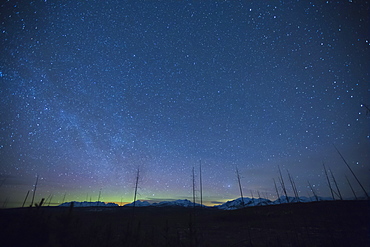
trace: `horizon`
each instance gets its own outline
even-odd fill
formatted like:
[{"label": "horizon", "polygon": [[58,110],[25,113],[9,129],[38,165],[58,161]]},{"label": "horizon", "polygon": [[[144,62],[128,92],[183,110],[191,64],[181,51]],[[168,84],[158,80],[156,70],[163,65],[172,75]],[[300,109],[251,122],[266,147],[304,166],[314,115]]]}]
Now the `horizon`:
[{"label": "horizon", "polygon": [[[86,202],[87,203],[95,203],[102,202],[106,204],[111,203],[117,204],[119,206],[124,206],[128,204],[132,204],[134,201],[129,202],[119,201],[106,201],[102,200],[98,201],[90,200],[91,201],[83,200],[78,201],[72,200],[70,201],[66,200],[63,202],[56,202],[46,201],[50,198],[46,198],[42,206],[58,206],[64,203],[77,202],[82,203]],[[329,195],[328,196],[324,196],[316,195],[320,199],[331,200],[335,201],[336,200],[367,200],[365,194],[361,195],[360,193],[355,196],[351,196],[339,198],[339,196],[334,196],[334,198]],[[191,197],[179,199],[167,198],[160,198],[138,199],[135,201],[148,202],[151,204],[155,203],[168,202],[182,200],[187,200],[193,202]],[[211,207],[218,206],[228,202],[237,200],[243,197],[237,197],[235,198],[230,198],[223,201],[203,201],[202,205]],[[272,202],[279,201],[277,200],[286,198],[286,196],[281,193],[278,199],[276,195],[271,198],[262,196],[261,197],[257,197],[252,194],[249,196],[243,196],[244,200],[249,199],[251,200],[256,199],[266,199]],[[299,195],[299,198],[305,198],[310,200],[315,201],[315,194],[310,194],[312,195],[306,194],[308,195]],[[14,206],[5,205],[7,206],[1,208],[21,208],[21,206],[16,206],[14,203]],[[200,198],[196,198],[195,203],[200,205]],[[295,195],[286,195],[290,198],[295,198]],[[30,204],[25,203],[24,207],[30,207]],[[34,203],[39,203],[39,201],[35,200]],[[259,193],[262,194],[268,195],[265,193]]]},{"label": "horizon", "polygon": [[[63,204],[68,203],[74,202],[81,203],[87,203],[91,204],[98,203],[111,204],[109,203],[115,204],[120,207],[123,207],[134,202],[125,202],[103,201],[65,201],[61,203],[45,203],[45,201],[42,206],[45,207],[53,206],[51,207],[57,207]],[[325,201],[358,200],[368,200],[365,195],[364,196],[350,197],[341,199],[337,198],[327,197],[318,196],[318,201]],[[188,199],[163,199],[157,200],[151,199],[147,200],[139,199],[135,202],[141,201],[139,202],[147,202],[151,205],[158,204],[164,202],[184,201],[188,201],[194,203]],[[202,205],[208,207],[215,207],[220,206],[229,202],[237,201],[241,199],[241,197],[237,198],[231,199],[224,202],[211,202],[200,204],[200,201],[194,202],[198,205]],[[243,197],[243,200],[267,200],[273,203],[286,198],[286,195],[282,195],[278,198],[271,199],[262,197],[258,198],[254,197]],[[316,201],[316,197],[312,195],[311,197],[305,196],[299,196],[299,200],[309,199],[312,203]],[[289,199],[295,199],[295,196],[288,196]],[[7,207],[10,208],[23,208],[21,207]],[[298,203],[293,201],[289,203]],[[100,207],[99,204],[95,206]],[[26,208],[31,206],[25,206]]]}]

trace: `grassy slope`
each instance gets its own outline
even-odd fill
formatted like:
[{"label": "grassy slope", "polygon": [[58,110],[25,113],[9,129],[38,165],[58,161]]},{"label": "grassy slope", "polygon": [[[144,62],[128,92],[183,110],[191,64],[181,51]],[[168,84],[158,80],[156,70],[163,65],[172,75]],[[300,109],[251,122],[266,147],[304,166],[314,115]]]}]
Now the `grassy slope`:
[{"label": "grassy slope", "polygon": [[319,202],[253,207],[240,210],[224,211],[213,209],[196,210],[183,208],[136,208],[134,217],[132,208],[75,208],[71,211],[66,208],[47,207],[37,210],[28,208],[0,210],[0,232],[1,246],[148,246],[367,246],[370,242],[369,230],[370,224],[370,206],[368,201],[329,201]]}]

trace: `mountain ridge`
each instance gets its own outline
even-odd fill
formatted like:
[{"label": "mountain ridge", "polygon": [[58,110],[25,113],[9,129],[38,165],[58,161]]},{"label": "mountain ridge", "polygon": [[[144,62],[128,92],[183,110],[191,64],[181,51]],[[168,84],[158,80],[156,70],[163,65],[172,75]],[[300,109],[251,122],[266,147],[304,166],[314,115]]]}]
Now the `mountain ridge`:
[{"label": "mountain ridge", "polygon": [[[194,207],[216,208],[222,210],[233,210],[248,207],[283,204],[288,203],[304,203],[316,201],[328,201],[333,199],[329,197],[310,197],[302,196],[298,198],[294,197],[289,197],[282,196],[277,199],[273,201],[265,198],[254,198],[244,197],[242,201],[242,197],[232,200],[228,201],[220,205],[216,205],[212,207],[204,205],[198,203],[194,203],[187,199],[183,199],[151,203],[147,201],[138,200],[134,202],[124,205],[124,207],[133,207],[135,203],[135,207],[183,207],[187,208]],[[73,207],[117,207],[120,205],[113,203],[107,203],[98,201],[96,202],[86,202],[88,201],[81,202],[74,201],[70,202],[66,202],[59,205],[59,207],[70,207],[73,202]]]}]

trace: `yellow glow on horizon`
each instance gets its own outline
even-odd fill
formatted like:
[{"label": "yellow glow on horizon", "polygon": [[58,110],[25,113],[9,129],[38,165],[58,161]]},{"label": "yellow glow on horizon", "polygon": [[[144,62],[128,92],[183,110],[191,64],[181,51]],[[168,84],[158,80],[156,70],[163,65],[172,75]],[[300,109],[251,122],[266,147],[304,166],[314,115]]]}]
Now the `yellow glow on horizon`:
[{"label": "yellow glow on horizon", "polygon": [[[227,200],[224,202],[217,203],[213,203],[210,201],[203,201],[203,205],[211,207],[218,205],[220,205],[229,200]],[[132,203],[133,202],[125,202],[109,201],[105,201],[105,203],[114,203],[120,206],[124,206],[124,205]],[[147,201],[149,200],[142,199],[138,199],[141,201]],[[195,202],[198,203],[200,202]],[[232,200],[231,198],[230,200]]]}]

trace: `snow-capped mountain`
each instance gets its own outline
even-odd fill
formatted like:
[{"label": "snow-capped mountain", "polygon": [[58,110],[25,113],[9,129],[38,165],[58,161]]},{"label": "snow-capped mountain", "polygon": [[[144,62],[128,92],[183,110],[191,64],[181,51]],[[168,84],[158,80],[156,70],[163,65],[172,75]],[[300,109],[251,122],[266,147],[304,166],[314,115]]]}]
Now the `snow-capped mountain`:
[{"label": "snow-capped mountain", "polygon": [[302,196],[297,199],[296,197],[290,197],[289,195],[287,199],[285,196],[280,196],[279,199],[276,200],[272,203],[275,204],[292,203],[302,202],[302,203],[318,201],[325,201],[332,200],[332,198],[328,197],[322,197],[318,196],[317,199],[313,196],[310,197]]},{"label": "snow-capped mountain", "polygon": [[[190,207],[193,207],[194,205],[194,203],[189,200],[185,199],[185,200],[165,201],[163,201],[158,203],[154,203],[153,206],[158,206],[162,207],[171,206]],[[196,203],[195,204],[196,207],[200,207],[203,205]],[[203,207],[205,207],[204,204]]]},{"label": "snow-capped mountain", "polygon": [[[223,210],[232,210],[239,209],[245,207],[259,206],[268,205],[273,205],[289,203],[295,203],[299,202],[304,203],[309,202],[333,200],[329,197],[318,197],[317,199],[314,197],[308,197],[302,196],[298,198],[288,196],[288,198],[281,196],[280,198],[274,201],[269,200],[264,198],[251,198],[245,197],[243,201],[244,201],[244,207],[242,203],[242,198],[238,198],[234,200],[228,201],[226,203],[219,205],[213,207]],[[165,201],[155,203],[151,203],[147,201],[136,200],[135,207],[146,207],[150,206],[157,207],[183,207],[190,208],[194,206],[193,202],[187,199],[183,200]],[[118,207],[118,205],[114,203],[94,202],[88,202],[86,201],[82,202],[78,202],[75,201],[71,202],[66,202],[58,206],[63,207],[70,207],[72,202],[74,207]],[[131,207],[135,204],[131,203],[124,206],[126,207]],[[195,207],[201,207],[201,204],[195,203]],[[206,208],[207,206],[202,205]]]},{"label": "snow-capped mountain", "polygon": [[[284,197],[286,196],[281,196],[280,198],[274,201],[271,201],[267,199],[263,198],[257,198],[259,199],[251,198],[247,198],[249,197],[244,198],[244,207],[258,206],[269,205],[274,205],[288,203],[295,203],[299,202],[304,203],[318,201],[323,201],[332,200],[332,198],[328,197],[318,197],[316,201],[316,197],[308,197],[302,196],[298,198],[288,196],[288,198]],[[221,205],[215,206],[216,208],[224,210],[233,210],[243,208],[242,202],[242,198],[238,198],[236,199],[231,201],[227,201],[227,202]]]},{"label": "snow-capped mountain", "polygon": [[289,203],[306,202],[311,202],[310,198],[304,197],[299,197],[299,198],[288,196],[289,197],[284,196],[280,196],[278,199],[273,202],[273,204],[282,204]]},{"label": "snow-capped mountain", "polygon": [[[135,203],[135,207],[145,207],[149,206],[162,207],[193,207],[194,205],[190,200],[185,199],[185,200],[166,201],[164,201],[157,203],[150,203],[146,201],[143,201],[137,200]],[[134,203],[124,205],[127,207],[132,207],[134,204]],[[197,203],[195,204],[196,207],[200,207],[202,205]],[[205,207],[204,205],[203,207]]]},{"label": "snow-capped mountain", "polygon": [[71,205],[71,203],[73,203],[73,207],[117,207],[118,205],[114,203],[110,203],[100,202],[86,202],[88,201],[81,202],[73,201],[71,202],[66,202],[59,205],[59,207],[70,207]]},{"label": "snow-capped mountain", "polygon": [[[273,203],[270,200],[262,198],[254,199],[256,198],[251,198],[245,197],[247,198],[239,198],[231,201],[227,201],[227,202],[221,205],[215,206],[216,208],[224,210],[232,210],[241,208],[245,207],[256,206],[269,205]],[[243,204],[243,200],[244,202],[244,207]]]},{"label": "snow-capped mountain", "polygon": [[[142,201],[138,200],[136,201],[135,202],[135,207],[144,207],[151,206],[151,203],[150,203],[146,201]],[[132,203],[124,205],[126,207],[130,207],[134,206],[134,202],[132,202]]]}]

